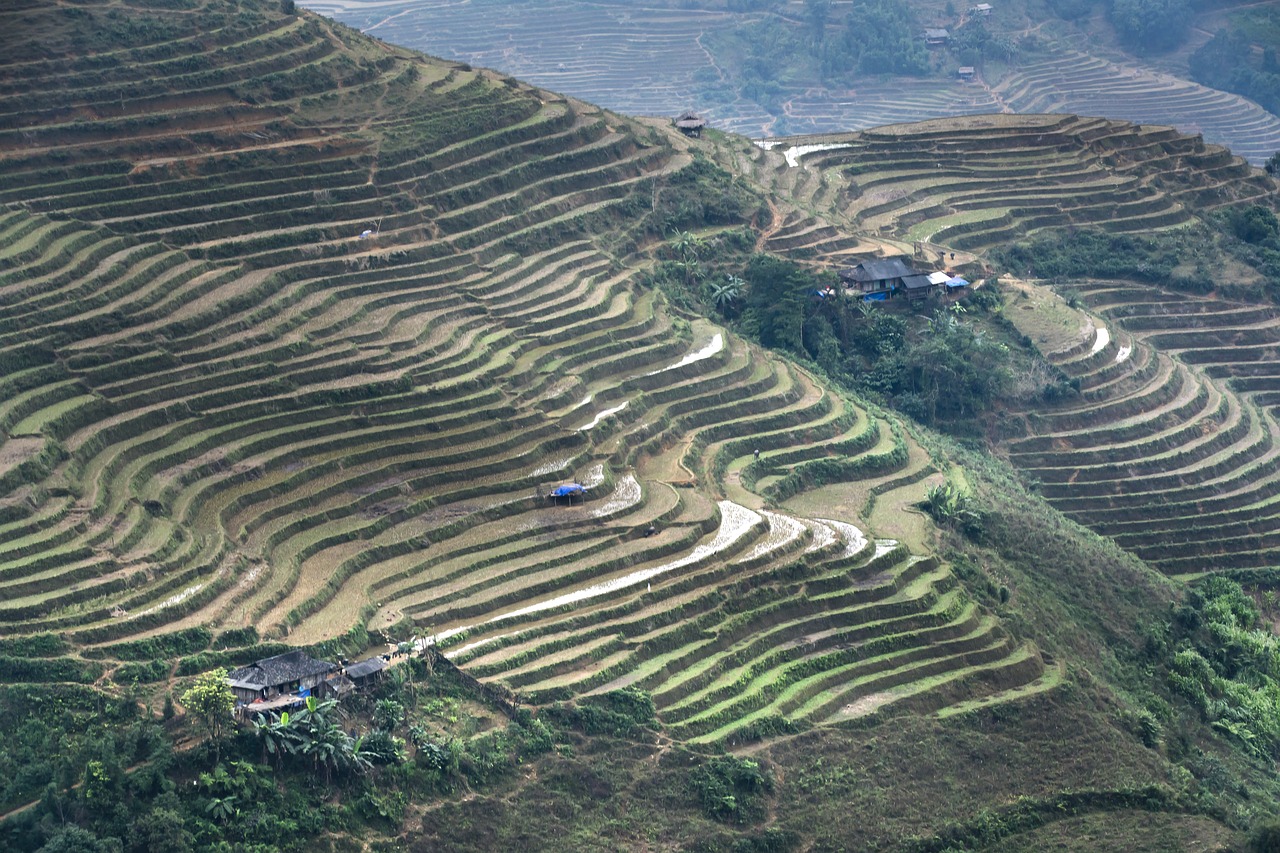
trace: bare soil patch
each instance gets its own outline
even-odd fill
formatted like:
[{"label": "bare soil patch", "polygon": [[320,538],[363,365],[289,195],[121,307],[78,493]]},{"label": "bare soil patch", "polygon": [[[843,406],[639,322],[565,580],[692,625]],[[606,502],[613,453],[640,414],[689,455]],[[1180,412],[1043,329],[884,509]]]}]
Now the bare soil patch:
[{"label": "bare soil patch", "polygon": [[41,437],[15,437],[3,442],[0,446],[0,477],[39,454],[45,443],[45,439]]}]

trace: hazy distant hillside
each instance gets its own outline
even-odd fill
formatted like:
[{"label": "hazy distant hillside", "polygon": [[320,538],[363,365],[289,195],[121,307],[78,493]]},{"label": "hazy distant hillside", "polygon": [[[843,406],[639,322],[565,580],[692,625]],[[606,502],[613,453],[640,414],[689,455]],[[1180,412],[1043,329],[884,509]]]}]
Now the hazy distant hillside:
[{"label": "hazy distant hillside", "polygon": [[[775,2],[756,0],[670,4],[655,2],[639,7],[626,3],[530,0],[460,3],[443,0],[316,0],[307,6],[396,44],[513,73],[531,82],[631,114],[662,115],[693,107],[705,113],[717,127],[757,137],[858,129],[935,117],[996,112],[1067,112],[1170,125],[1228,147],[1258,165],[1280,147],[1280,119],[1250,100],[1191,82],[1186,57],[1231,18],[1203,13],[1172,53],[1135,55],[1123,49],[1169,42],[1166,31],[1118,32],[1100,5],[1055,3],[1056,15],[1021,1],[996,3],[989,18],[966,13],[967,2],[934,4]],[[1222,62],[1223,50],[1269,38],[1269,30],[1255,21],[1241,35],[1200,57],[1201,79],[1257,97],[1272,84],[1259,57],[1256,70]],[[948,47],[926,50],[919,35],[925,27],[947,28],[952,38]],[[971,81],[956,78],[961,65],[978,69]]]}]

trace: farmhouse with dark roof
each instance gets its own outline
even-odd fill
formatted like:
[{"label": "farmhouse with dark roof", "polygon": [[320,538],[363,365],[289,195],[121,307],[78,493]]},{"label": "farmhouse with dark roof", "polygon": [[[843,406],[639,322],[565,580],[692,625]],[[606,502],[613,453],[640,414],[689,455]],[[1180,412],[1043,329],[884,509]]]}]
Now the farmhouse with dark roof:
[{"label": "farmhouse with dark roof", "polygon": [[928,275],[911,268],[900,258],[883,259],[863,261],[854,266],[843,269],[838,274],[849,296],[861,297],[865,300],[884,300],[895,294],[904,294],[911,300],[922,299],[937,292],[941,285]]},{"label": "farmhouse with dark roof", "polygon": [[228,678],[233,693],[238,701],[246,703],[312,688],[322,683],[327,675],[339,669],[337,664],[312,658],[301,650],[295,650],[264,659],[232,671]]}]

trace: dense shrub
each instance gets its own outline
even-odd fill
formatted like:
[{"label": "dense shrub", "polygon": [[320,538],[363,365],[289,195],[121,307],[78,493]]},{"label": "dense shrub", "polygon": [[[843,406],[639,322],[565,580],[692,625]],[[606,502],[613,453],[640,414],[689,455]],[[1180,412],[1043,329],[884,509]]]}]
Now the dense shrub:
[{"label": "dense shrub", "polygon": [[1167,662],[1169,682],[1174,691],[1189,699],[1205,721],[1250,754],[1280,757],[1280,638],[1262,626],[1259,610],[1252,597],[1234,580],[1213,575],[1188,590],[1185,603],[1172,611],[1168,638],[1155,645],[1173,650]]},{"label": "dense shrub", "polygon": [[1019,242],[993,252],[995,259],[1005,267],[1017,273],[1025,271],[1038,278],[1063,278],[1082,277],[1105,278],[1130,278],[1159,283],[1168,278],[1177,262],[1187,241],[1182,237],[1169,235],[1139,236],[1081,229],[1055,233]]},{"label": "dense shrub", "polygon": [[550,720],[558,724],[574,728],[590,735],[609,735],[623,737],[635,735],[641,727],[652,725],[654,721],[655,708],[652,698],[645,692],[632,688],[626,688],[599,695],[582,697],[576,704],[562,704],[545,709],[544,714]]},{"label": "dense shrub", "polygon": [[102,655],[128,661],[147,661],[165,657],[173,657],[192,654],[206,649],[212,641],[212,634],[207,628],[195,627],[167,634],[162,634],[139,640],[129,641],[106,646],[100,650]]},{"label": "dense shrub", "polygon": [[1137,52],[1152,52],[1168,50],[1178,46],[1185,39],[1191,18],[1189,0],[1111,0],[1111,19],[1122,41]]},{"label": "dense shrub", "polygon": [[23,657],[53,657],[65,654],[69,647],[67,643],[59,637],[53,634],[44,633],[21,637],[8,638],[0,639],[0,655]]},{"label": "dense shrub", "polygon": [[772,776],[758,761],[734,756],[717,756],[694,769],[689,780],[690,793],[708,816],[725,823],[749,823],[764,818],[767,797],[773,790]]}]

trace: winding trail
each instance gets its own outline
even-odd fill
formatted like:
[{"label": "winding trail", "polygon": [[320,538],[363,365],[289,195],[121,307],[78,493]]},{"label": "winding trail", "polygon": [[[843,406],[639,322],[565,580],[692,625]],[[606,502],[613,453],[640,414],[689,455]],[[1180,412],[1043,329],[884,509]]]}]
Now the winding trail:
[{"label": "winding trail", "polygon": [[780,211],[772,198],[766,198],[771,215],[771,222],[760,234],[757,239],[754,249],[756,253],[760,253],[764,251],[764,247],[767,241],[779,231],[780,231],[784,220]]},{"label": "winding trail", "polygon": [[386,24],[395,19],[415,11],[413,8],[409,8],[387,17],[364,29],[364,32],[368,33]]},{"label": "winding trail", "polygon": [[710,50],[704,45],[702,39],[706,34],[706,30],[700,30],[698,35],[695,39],[695,43],[702,52],[706,55],[709,65],[715,70],[718,75],[720,82],[726,82],[728,79],[724,70],[719,66]]}]

